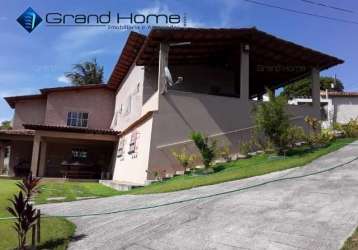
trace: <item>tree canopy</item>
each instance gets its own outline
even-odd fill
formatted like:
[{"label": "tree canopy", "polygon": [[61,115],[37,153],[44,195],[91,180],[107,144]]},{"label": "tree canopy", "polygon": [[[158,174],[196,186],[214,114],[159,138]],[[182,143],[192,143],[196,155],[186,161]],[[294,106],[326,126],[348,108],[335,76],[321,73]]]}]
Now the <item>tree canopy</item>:
[{"label": "tree canopy", "polygon": [[99,66],[96,60],[97,59],[92,59],[92,61],[86,61],[82,63],[76,64],[73,65],[73,67],[72,72],[68,72],[64,75],[68,78],[69,78],[72,84],[73,85],[77,86],[89,84],[99,84],[103,82],[103,66]]},{"label": "tree canopy", "polygon": [[11,129],[12,128],[11,125],[11,121],[2,121],[0,127],[0,129],[5,130]]},{"label": "tree canopy", "polygon": [[[282,95],[284,95],[288,98],[292,98],[306,96],[311,96],[311,78],[305,78],[303,79],[298,81],[294,83],[284,87],[284,89],[282,93]],[[340,92],[344,90],[344,87],[342,82],[338,79],[335,80],[333,77],[320,77],[320,89],[323,90],[329,89],[327,90],[332,91],[338,91]],[[332,85],[335,81],[334,87],[332,89]]]}]

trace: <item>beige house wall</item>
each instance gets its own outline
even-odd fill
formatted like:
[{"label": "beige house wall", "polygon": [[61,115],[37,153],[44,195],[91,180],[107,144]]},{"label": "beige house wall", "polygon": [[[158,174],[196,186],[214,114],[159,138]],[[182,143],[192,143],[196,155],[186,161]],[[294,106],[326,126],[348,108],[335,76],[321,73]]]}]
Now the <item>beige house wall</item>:
[{"label": "beige house wall", "polygon": [[[147,178],[148,172],[147,174],[148,167],[151,142],[152,130],[153,118],[151,118],[146,121],[125,135],[120,138],[117,149],[117,153],[114,170],[113,179],[114,181],[123,182],[127,182],[139,184],[143,185],[146,184]],[[130,143],[133,133],[137,134],[136,146],[135,153],[129,154]],[[121,141],[124,141],[123,148],[123,153],[120,158],[118,154],[118,149],[122,146]]]},{"label": "beige house wall", "polygon": [[78,90],[48,93],[47,99],[45,123],[48,125],[63,126],[67,126],[67,120],[68,112],[86,112],[89,114],[88,123],[88,128],[100,128],[107,129],[109,128],[113,117],[114,107],[114,91],[107,89],[82,89]]},{"label": "beige house wall", "polygon": [[130,70],[127,76],[116,94],[115,99],[114,110],[114,114],[111,125],[111,128],[116,130],[121,131],[125,129],[132,123],[138,119],[141,115],[142,107],[143,89],[144,73],[144,67],[137,66],[133,66]]},{"label": "beige house wall", "polygon": [[13,128],[16,129],[23,129],[23,124],[25,123],[38,124],[43,124],[45,120],[46,106],[46,99],[36,99],[32,100],[25,100],[16,102],[15,106],[15,110],[13,120]]}]

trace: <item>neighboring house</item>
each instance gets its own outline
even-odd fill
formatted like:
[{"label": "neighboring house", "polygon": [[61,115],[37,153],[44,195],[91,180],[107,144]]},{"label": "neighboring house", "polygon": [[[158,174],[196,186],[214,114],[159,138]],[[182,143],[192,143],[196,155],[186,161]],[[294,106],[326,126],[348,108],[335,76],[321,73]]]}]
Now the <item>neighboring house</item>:
[{"label": "neighboring house", "polygon": [[[326,92],[322,91],[320,100],[321,104],[321,119],[323,127],[326,128],[332,127],[335,122],[344,124],[348,122],[352,119],[358,119],[358,92]],[[296,105],[311,103],[313,98],[307,97],[300,97],[289,100],[289,104]]]},{"label": "neighboring house", "polygon": [[[26,168],[32,170],[33,175],[44,176],[70,176],[82,171],[83,178],[95,171],[98,179],[102,168],[108,171],[114,181],[143,185],[157,176],[170,176],[183,169],[172,155],[172,151],[185,148],[190,152],[198,153],[188,135],[193,131],[200,131],[217,140],[220,146],[227,145],[233,153],[237,152],[240,141],[250,138],[253,132],[252,109],[265,93],[267,88],[274,90],[304,77],[312,76],[313,103],[304,105],[288,105],[287,109],[292,115],[292,122],[304,126],[303,118],[307,115],[319,117],[320,107],[319,72],[344,62],[339,59],[295,44],[275,37],[254,28],[232,29],[154,28],[147,36],[131,32],[107,84],[81,87],[67,87],[41,90],[41,95],[6,98],[10,106],[15,109],[14,130],[0,132],[0,139],[4,145],[11,145],[10,169],[14,169],[22,162],[26,162]],[[173,86],[167,84],[171,82],[168,70],[172,73],[174,83],[181,76],[184,81]]]}]

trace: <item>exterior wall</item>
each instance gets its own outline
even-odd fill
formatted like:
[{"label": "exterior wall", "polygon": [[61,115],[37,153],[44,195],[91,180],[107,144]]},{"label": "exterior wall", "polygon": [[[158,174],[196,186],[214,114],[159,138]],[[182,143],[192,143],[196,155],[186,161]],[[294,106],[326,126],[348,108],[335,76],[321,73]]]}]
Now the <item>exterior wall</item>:
[{"label": "exterior wall", "polygon": [[113,115],[114,99],[114,93],[112,90],[104,89],[83,89],[79,90],[49,93],[47,99],[45,122],[48,125],[67,126],[67,118],[68,112],[85,112],[89,113],[88,124],[88,128],[98,128],[109,129]]},{"label": "exterior wall", "polygon": [[[158,112],[154,117],[149,167],[149,172],[157,171],[163,175],[171,175],[178,171],[183,171],[182,167],[177,162],[172,155],[172,151],[178,151],[184,148],[190,153],[199,154],[193,143],[189,140],[189,136],[192,131],[200,131],[210,136],[218,142],[218,146],[229,146],[232,153],[237,153],[240,141],[249,139],[253,134],[254,130],[251,111],[255,102],[241,99],[176,91],[170,91],[165,95],[160,95],[160,108]],[[292,122],[297,125],[305,127],[304,116],[315,113],[312,105],[300,105],[298,106],[287,106],[288,112],[292,114]],[[149,180],[152,177],[148,176]]]},{"label": "exterior wall", "polygon": [[[121,182],[127,182],[139,184],[143,185],[146,184],[149,158],[150,147],[151,143],[152,129],[153,118],[150,118],[142,124],[125,135],[119,140],[117,151],[121,145],[121,141],[124,140],[124,144],[122,157],[118,157],[119,155],[117,154],[114,170],[113,180]],[[131,138],[133,133],[137,133],[136,147],[135,152],[129,155],[129,150]]]},{"label": "exterior wall", "polygon": [[119,90],[116,94],[115,98],[114,111],[114,116],[112,121],[111,128],[117,130],[121,131],[128,127],[132,123],[138,119],[141,116],[143,97],[144,67],[135,66],[131,68],[131,69]]},{"label": "exterior wall", "polygon": [[358,97],[332,97],[332,101],[335,109],[334,114],[337,123],[345,123],[349,122],[350,119],[354,119],[358,118]]},{"label": "exterior wall", "polygon": [[15,109],[13,121],[13,128],[16,129],[23,129],[23,124],[27,123],[36,124],[43,124],[45,119],[46,103],[46,99],[38,99],[34,100],[28,100],[18,101],[15,106]]}]

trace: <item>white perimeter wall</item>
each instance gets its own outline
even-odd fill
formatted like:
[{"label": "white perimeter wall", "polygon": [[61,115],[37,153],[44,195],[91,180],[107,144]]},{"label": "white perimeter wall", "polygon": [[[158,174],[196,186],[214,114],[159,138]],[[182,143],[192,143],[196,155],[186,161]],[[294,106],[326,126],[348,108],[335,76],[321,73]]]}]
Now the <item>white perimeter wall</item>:
[{"label": "white perimeter wall", "polygon": [[335,113],[336,121],[339,123],[345,123],[349,122],[350,119],[354,119],[358,118],[358,97],[333,97],[332,99],[334,107],[335,107]]}]

